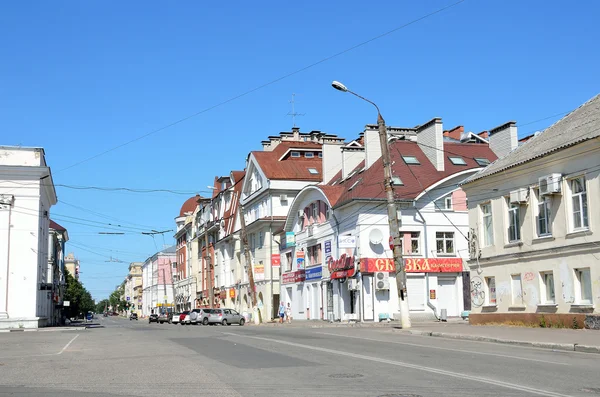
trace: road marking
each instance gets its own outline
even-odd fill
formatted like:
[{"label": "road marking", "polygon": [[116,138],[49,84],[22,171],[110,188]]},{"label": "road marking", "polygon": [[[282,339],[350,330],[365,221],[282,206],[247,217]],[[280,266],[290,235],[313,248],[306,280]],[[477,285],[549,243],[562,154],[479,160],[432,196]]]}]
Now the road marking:
[{"label": "road marking", "polygon": [[61,351],[56,354],[57,355],[61,355],[75,340],[76,339],[78,338],[80,334],[77,334],[63,347]]},{"label": "road marking", "polygon": [[[343,334],[343,338],[349,338],[360,339],[384,343],[389,343],[433,349],[443,350],[464,353],[483,355],[493,356],[528,361],[540,362],[550,364],[568,366],[572,365],[567,363],[562,363],[544,360],[527,358],[509,355],[498,354],[494,353],[488,353],[457,349],[448,348],[433,346],[424,345],[406,342],[390,341],[376,339],[363,337],[351,336],[344,335]],[[333,333],[319,332],[315,332],[318,334],[335,336],[340,337],[342,335]]]},{"label": "road marking", "polygon": [[327,353],[375,362],[397,366],[456,378],[488,384],[538,395],[556,397],[572,397],[572,396],[516,384],[488,378],[472,375],[413,364],[405,362],[380,358],[325,348],[268,338],[224,332],[223,334],[244,338],[249,338],[296,347]]}]

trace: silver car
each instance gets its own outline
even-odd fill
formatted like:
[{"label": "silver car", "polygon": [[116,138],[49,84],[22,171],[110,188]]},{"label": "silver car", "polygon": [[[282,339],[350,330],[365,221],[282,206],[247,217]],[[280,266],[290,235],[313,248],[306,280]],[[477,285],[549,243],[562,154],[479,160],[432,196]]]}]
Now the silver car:
[{"label": "silver car", "polygon": [[218,324],[225,325],[238,324],[242,327],[245,323],[245,318],[240,314],[236,311],[232,309],[212,309],[207,318],[209,324]]}]

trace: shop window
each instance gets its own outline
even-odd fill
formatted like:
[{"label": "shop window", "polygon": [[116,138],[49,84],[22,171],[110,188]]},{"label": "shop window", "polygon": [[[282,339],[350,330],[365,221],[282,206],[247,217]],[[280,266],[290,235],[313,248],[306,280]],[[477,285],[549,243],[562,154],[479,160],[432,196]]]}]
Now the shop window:
[{"label": "shop window", "polygon": [[487,292],[487,303],[490,305],[496,305],[497,301],[496,300],[496,292],[495,281],[495,277],[485,277],[486,288]]}]

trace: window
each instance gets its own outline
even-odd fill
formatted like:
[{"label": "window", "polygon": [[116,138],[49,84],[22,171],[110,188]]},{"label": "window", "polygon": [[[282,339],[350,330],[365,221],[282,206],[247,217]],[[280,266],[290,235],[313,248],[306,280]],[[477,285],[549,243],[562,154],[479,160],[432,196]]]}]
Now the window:
[{"label": "window", "polygon": [[466,161],[461,157],[449,156],[449,160],[455,165],[467,165]]},{"label": "window", "polygon": [[551,234],[551,201],[550,197],[546,196],[541,196],[538,188],[538,200],[537,229],[537,233],[538,237],[546,236]]},{"label": "window", "polygon": [[508,238],[509,242],[515,242],[520,240],[520,224],[519,220],[520,212],[520,206],[517,204],[509,203],[508,213],[509,221],[508,234]]},{"label": "window", "polygon": [[521,274],[512,274],[511,277],[512,300],[512,302],[513,306],[522,306],[523,304],[523,299],[521,279]]},{"label": "window", "polygon": [[402,156],[406,164],[408,164],[419,165],[420,163],[418,159],[414,156]]},{"label": "window", "polygon": [[454,232],[436,232],[436,248],[438,254],[454,254]]},{"label": "window", "polygon": [[314,158],[314,153],[312,152],[306,152],[304,156],[306,157],[304,158]]},{"label": "window", "polygon": [[496,300],[496,292],[495,281],[495,277],[485,277],[485,281],[486,285],[488,300],[487,298],[487,303],[490,305],[496,305],[497,301]]},{"label": "window", "polygon": [[395,186],[399,186],[403,185],[403,183],[400,177],[396,176],[392,176],[392,184]]},{"label": "window", "polygon": [[482,219],[483,223],[483,233],[484,237],[483,246],[489,246],[493,245],[493,225],[492,218],[491,203],[481,204]]},{"label": "window", "polygon": [[475,160],[477,163],[479,165],[484,167],[490,164],[490,160],[489,160],[486,158],[475,158]]},{"label": "window", "polygon": [[420,232],[411,232],[410,234],[410,238],[411,244],[409,253],[412,254],[417,254],[420,252],[419,248]]},{"label": "window", "polygon": [[259,232],[258,248],[262,248],[264,244],[264,232],[260,231],[262,232]]},{"label": "window", "polygon": [[322,245],[318,244],[313,246],[309,246],[307,250],[308,252],[308,265],[311,266],[321,264],[321,246]]},{"label": "window", "polygon": [[318,170],[315,168],[308,168],[308,170],[310,174],[315,174],[313,175],[319,174]]},{"label": "window", "polygon": [[292,254],[291,252],[287,252],[285,255],[286,261],[286,271],[291,271],[292,269]]},{"label": "window", "polygon": [[542,296],[545,298],[541,301],[545,304],[555,304],[555,297],[554,280],[552,272],[541,272],[540,274],[542,281],[543,287]]},{"label": "window", "polygon": [[325,204],[324,206],[325,208],[325,219],[329,221],[330,215],[331,210],[329,206]]},{"label": "window", "polygon": [[292,151],[290,155],[291,157],[295,157],[296,158],[301,157],[300,154],[300,152],[296,151]]},{"label": "window", "polygon": [[249,240],[250,250],[253,251],[255,250],[256,246],[256,237],[255,233],[251,233],[249,237],[250,237]]},{"label": "window", "polygon": [[312,222],[310,223],[317,223],[319,219],[318,208],[318,204],[315,202],[311,204],[311,208]]},{"label": "window", "polygon": [[321,152],[319,152],[318,155],[319,158],[322,158],[323,157],[323,153]]},{"label": "window", "polygon": [[577,288],[579,291],[578,298],[578,303],[583,304],[592,304],[592,295],[591,276],[589,268],[583,268],[581,269],[577,269],[575,270],[577,282]]},{"label": "window", "polygon": [[453,209],[452,202],[452,195],[448,195],[437,200],[434,203],[437,210],[451,210]]},{"label": "window", "polygon": [[570,180],[570,184],[572,201],[573,227],[575,229],[579,229],[588,228],[588,214],[587,201],[586,182],[585,177],[581,177]]}]

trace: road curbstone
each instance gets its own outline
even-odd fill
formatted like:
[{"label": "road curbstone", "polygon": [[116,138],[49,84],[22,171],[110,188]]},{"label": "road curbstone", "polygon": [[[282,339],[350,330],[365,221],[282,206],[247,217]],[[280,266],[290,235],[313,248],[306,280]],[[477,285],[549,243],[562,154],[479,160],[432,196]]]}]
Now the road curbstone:
[{"label": "road curbstone", "polygon": [[593,346],[585,345],[575,344],[574,349],[575,347],[575,351],[579,352],[592,353],[600,354],[600,346]]}]

